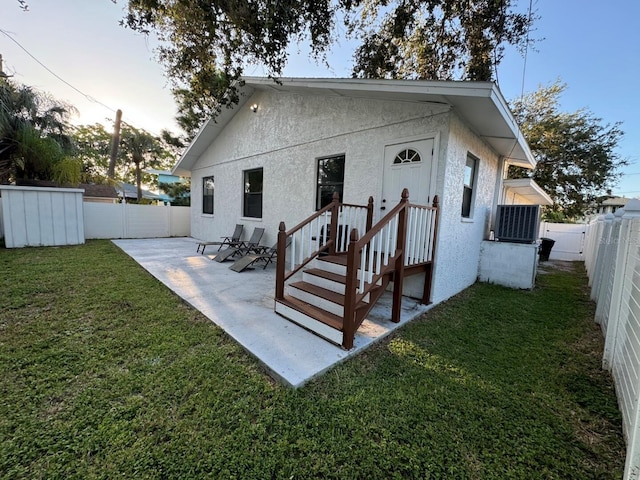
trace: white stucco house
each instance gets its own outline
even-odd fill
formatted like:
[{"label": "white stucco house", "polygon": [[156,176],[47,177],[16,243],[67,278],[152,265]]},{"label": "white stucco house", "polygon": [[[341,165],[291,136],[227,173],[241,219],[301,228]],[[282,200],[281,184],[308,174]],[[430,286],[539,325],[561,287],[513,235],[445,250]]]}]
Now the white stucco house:
[{"label": "white stucco house", "polygon": [[[429,301],[439,303],[474,283],[479,277],[482,243],[491,237],[498,204],[549,204],[550,198],[531,180],[504,181],[506,169],[510,164],[532,169],[536,163],[498,87],[490,82],[283,78],[277,83],[267,78],[244,77],[239,103],[207,122],[175,165],[172,174],[192,177],[191,236],[213,241],[231,232],[236,224],[244,224],[246,236],[256,227],[265,227],[264,245],[276,243],[280,221],[290,229],[330,203],[333,192],[337,192],[344,204],[365,205],[373,196],[372,221],[374,225],[398,204],[404,187],[409,191],[409,203],[430,206],[437,195],[439,199],[438,230],[430,248],[434,252]],[[420,297],[426,275],[417,275],[404,283],[403,293]],[[292,245],[301,253],[306,240],[301,239]],[[305,232],[302,237],[317,241],[317,233]],[[381,246],[371,247],[374,263]],[[351,219],[349,230],[359,222]],[[361,221],[360,236],[364,233]]]}]

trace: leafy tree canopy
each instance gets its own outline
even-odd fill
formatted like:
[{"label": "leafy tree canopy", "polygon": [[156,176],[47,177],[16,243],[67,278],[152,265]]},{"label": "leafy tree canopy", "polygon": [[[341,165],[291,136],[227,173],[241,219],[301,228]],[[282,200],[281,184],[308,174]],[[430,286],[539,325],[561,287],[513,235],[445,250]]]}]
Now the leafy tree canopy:
[{"label": "leafy tree canopy", "polygon": [[500,62],[505,44],[525,47],[533,17],[514,12],[515,0],[305,0],[234,0],[230,1],[128,0],[128,13],[122,24],[142,33],[155,33],[160,40],[159,57],[174,85],[173,91],[179,106],[178,122],[191,137],[204,120],[224,107],[237,102],[237,86],[234,82],[239,80],[246,65],[262,65],[271,77],[280,76],[286,64],[288,47],[293,43],[308,41],[312,58],[325,62],[327,51],[336,40],[338,23],[344,24],[347,34],[363,41],[355,53],[353,75],[357,77],[491,80],[495,66]]},{"label": "leafy tree canopy", "polygon": [[[144,173],[144,169],[170,169],[175,162],[177,155],[176,151],[181,145],[178,139],[166,130],[158,137],[142,129],[138,129],[123,122],[121,130],[116,169],[116,178],[127,183],[135,183],[138,187],[138,193],[141,197],[141,183],[152,183],[153,177]],[[83,181],[94,183],[106,183],[111,149],[112,135],[100,124],[78,126],[74,132],[74,140],[77,146],[77,156],[82,160],[83,172]]]},{"label": "leafy tree canopy", "polygon": [[172,198],[171,204],[175,206],[190,206],[190,179],[186,178],[183,181],[175,183],[159,183],[159,189]]},{"label": "leafy tree canopy", "polygon": [[566,218],[574,218],[584,216],[595,204],[595,200],[613,187],[620,176],[619,169],[629,163],[614,151],[623,134],[620,123],[602,124],[602,120],[583,108],[573,113],[560,112],[559,97],[566,88],[565,84],[557,81],[546,87],[541,87],[536,91],[512,102],[511,106],[514,114],[537,162],[534,172],[511,167],[510,174],[511,178],[519,178],[530,175],[555,201],[548,214],[556,218],[560,214]]},{"label": "leafy tree canopy", "polygon": [[4,79],[0,79],[0,183],[8,183],[17,179],[48,180],[58,179],[64,181],[76,182],[79,174],[79,165],[67,159],[73,155],[73,145],[70,135],[69,117],[75,110],[72,106],[59,101],[44,93],[27,86]]}]

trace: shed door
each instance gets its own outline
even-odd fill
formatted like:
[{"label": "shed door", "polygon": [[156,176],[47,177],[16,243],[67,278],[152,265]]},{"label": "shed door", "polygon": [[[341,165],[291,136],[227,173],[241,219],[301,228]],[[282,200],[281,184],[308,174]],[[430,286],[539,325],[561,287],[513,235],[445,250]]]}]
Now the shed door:
[{"label": "shed door", "polygon": [[420,205],[430,205],[432,200],[431,189],[432,183],[434,138],[389,145],[385,146],[385,163],[383,175],[383,186],[381,210],[387,210],[392,208],[400,201],[402,190],[406,187],[409,191],[409,199],[412,203]]}]

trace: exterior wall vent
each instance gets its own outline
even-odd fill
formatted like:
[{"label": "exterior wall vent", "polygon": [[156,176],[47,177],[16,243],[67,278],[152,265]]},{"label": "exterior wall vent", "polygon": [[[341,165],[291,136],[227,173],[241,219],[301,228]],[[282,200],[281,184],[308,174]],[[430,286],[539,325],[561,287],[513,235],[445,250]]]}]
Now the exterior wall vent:
[{"label": "exterior wall vent", "polygon": [[497,211],[495,229],[495,237],[497,241],[517,243],[535,243],[538,238],[540,219],[540,205],[497,205]]}]

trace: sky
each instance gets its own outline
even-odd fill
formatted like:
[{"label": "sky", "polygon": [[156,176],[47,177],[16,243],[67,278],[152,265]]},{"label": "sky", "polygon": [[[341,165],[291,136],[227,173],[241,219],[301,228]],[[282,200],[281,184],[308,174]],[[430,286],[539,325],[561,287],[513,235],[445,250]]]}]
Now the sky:
[{"label": "sky", "polygon": [[[71,121],[76,124],[104,123],[111,130],[117,109],[123,109],[123,121],[156,134],[162,129],[179,131],[174,119],[176,110],[162,66],[154,58],[155,41],[118,25],[124,14],[126,1],[94,0],[28,0],[29,12],[21,11],[17,0],[0,0],[0,53],[3,57],[3,71],[16,81],[35,87],[75,106],[79,114]],[[640,30],[636,27],[640,14],[640,1],[633,0],[531,0],[539,18],[531,35],[537,41],[534,50],[529,50],[526,59],[514,51],[508,51],[498,70],[498,84],[505,98],[509,100],[519,97],[522,91],[531,92],[558,79],[568,85],[561,99],[561,109],[567,112],[586,109],[607,124],[621,122],[625,134],[616,153],[630,162],[613,194],[640,198],[640,94],[636,89],[640,72]],[[306,57],[304,46],[293,48],[284,76],[301,77],[350,77],[354,43],[343,39],[328,56],[329,67],[318,65]],[[266,74],[259,66],[245,69],[245,75],[261,76]],[[521,0],[516,4],[519,10],[528,9],[529,1]]]}]

